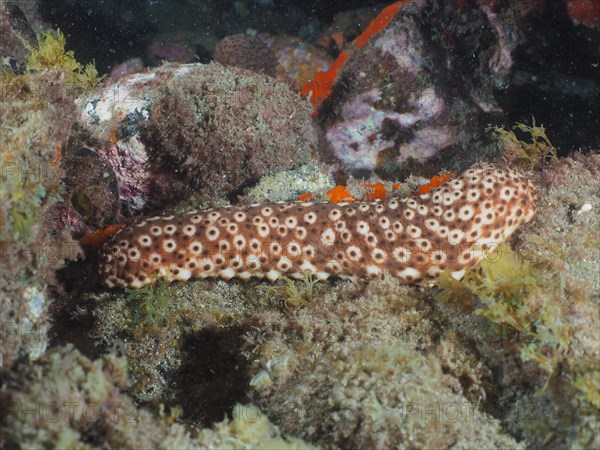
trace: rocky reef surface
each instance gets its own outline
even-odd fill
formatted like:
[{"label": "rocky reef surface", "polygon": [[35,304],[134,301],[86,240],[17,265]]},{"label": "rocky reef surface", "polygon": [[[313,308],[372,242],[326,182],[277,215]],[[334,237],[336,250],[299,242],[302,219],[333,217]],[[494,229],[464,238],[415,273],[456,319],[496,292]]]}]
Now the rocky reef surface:
[{"label": "rocky reef surface", "polygon": [[[123,77],[114,83],[105,85],[99,92],[78,101],[82,111],[79,122],[83,142],[94,149],[110,167],[117,180],[118,201],[125,204],[125,210],[146,211],[165,207],[172,202],[191,199],[198,203],[235,195],[264,176],[308,162],[317,143],[317,134],[310,117],[310,107],[285,84],[271,77],[236,68],[226,68],[219,64],[196,64],[174,65],[166,64],[154,70]],[[87,176],[75,184],[86,185]]]},{"label": "rocky reef surface", "polygon": [[[595,82],[549,71],[545,83],[533,78],[538,68],[518,66],[525,53],[540,58],[523,27],[559,13],[557,23],[592,42],[600,42],[596,23],[569,1],[562,10],[534,1],[527,10],[520,2],[398,2],[336,16],[334,23],[302,27],[300,39],[271,35],[225,40],[219,62],[189,62],[173,43],[152,50],[178,61],[103,78],[92,63],[81,64],[65,47],[70,39],[56,31],[44,31],[44,18],[30,16],[40,5],[1,2],[0,72],[0,253],[0,447],[5,448],[566,448],[598,448],[600,420],[600,155],[592,140],[582,153],[555,141],[553,127],[519,122],[511,98],[525,86],[563,100],[564,109],[597,94]],[[152,214],[277,201],[340,201],[331,193],[342,188],[341,199],[377,199],[427,192],[470,162],[499,159],[526,173],[538,189],[537,216],[459,281],[446,273],[431,282],[406,286],[387,274],[373,281],[318,280],[308,274],[301,280],[193,280],[183,283],[159,281],[141,289],[105,289],[96,284],[98,247],[118,229]],[[259,14],[277,18],[272,2],[231,2],[231,9],[214,10],[215,17],[243,16],[226,35],[239,35],[243,22]],[[319,79],[331,81],[328,95],[303,97]],[[592,137],[593,122],[579,121],[573,133]],[[424,158],[407,161],[406,144]],[[301,6],[289,3],[296,17],[306,17]],[[216,32],[201,42],[218,43]],[[444,173],[427,184],[422,177]],[[200,6],[212,14],[213,1]],[[559,142],[566,131],[559,125]]]}]

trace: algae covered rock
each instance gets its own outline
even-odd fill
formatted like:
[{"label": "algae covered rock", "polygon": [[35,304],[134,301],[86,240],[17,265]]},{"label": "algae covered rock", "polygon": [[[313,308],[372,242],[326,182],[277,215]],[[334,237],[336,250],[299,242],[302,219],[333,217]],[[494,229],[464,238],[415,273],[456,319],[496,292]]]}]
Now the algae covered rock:
[{"label": "algae covered rock", "polygon": [[258,37],[245,34],[228,35],[217,43],[213,51],[213,59],[220,64],[227,66],[234,66],[269,75],[275,78],[276,72],[277,60],[273,51]]},{"label": "algae covered rock", "polygon": [[502,111],[495,99],[495,93],[506,83],[512,63],[511,53],[517,43],[517,35],[511,27],[510,9],[493,13],[485,7],[460,9],[440,2],[409,2],[400,7],[389,25],[366,41],[358,37],[353,51],[343,51],[334,66],[342,65],[335,80],[323,79],[317,82],[316,90],[328,90],[322,84],[333,83],[330,95],[318,108],[318,117],[326,132],[325,154],[347,172],[364,176],[375,174],[383,178],[399,178],[416,171],[423,175],[433,175],[442,169],[459,171],[496,151],[480,130]]},{"label": "algae covered rock", "polygon": [[577,153],[569,157],[556,159],[540,166],[534,176],[540,192],[537,218],[523,229],[513,244],[514,250],[502,245],[496,258],[485,261],[480,268],[466,273],[462,281],[440,280],[441,293],[437,297],[449,305],[444,322],[448,331],[454,330],[459,341],[466,346],[477,345],[480,361],[495,375],[491,392],[496,400],[490,406],[503,420],[510,434],[522,436],[528,446],[560,448],[597,448],[599,443],[597,431],[600,412],[600,288],[598,282],[598,268],[600,264],[599,185],[600,158],[598,154],[585,155]]},{"label": "algae covered rock", "polygon": [[105,159],[116,175],[120,200],[133,211],[166,206],[171,202],[188,199],[192,196],[198,201],[214,200],[220,197],[234,195],[263,176],[308,162],[317,144],[317,136],[312,124],[309,104],[285,84],[267,76],[236,68],[227,68],[214,63],[210,64],[166,65],[145,73],[129,75],[103,87],[98,93],[79,100],[82,110],[80,120],[85,142]]},{"label": "algae covered rock", "polygon": [[109,165],[93,150],[83,147],[70,152],[64,156],[63,165],[66,175],[63,181],[65,188],[65,195],[69,200],[71,206],[82,222],[74,231],[80,231],[84,224],[88,224],[91,230],[106,227],[118,222],[117,218],[120,210],[116,177]]},{"label": "algae covered rock", "polygon": [[247,191],[247,197],[254,202],[264,203],[268,202],[285,201],[293,201],[297,200],[299,196],[308,192],[314,195],[332,187],[334,183],[330,168],[326,164],[318,163],[310,163],[288,171],[279,172],[269,176],[264,177],[254,186]]},{"label": "algae covered rock", "polygon": [[138,407],[123,391],[128,385],[126,358],[108,355],[94,361],[87,358],[70,345],[51,350],[37,363],[32,365],[22,364],[2,374],[3,383],[0,389],[0,402],[3,406],[0,416],[0,447],[5,448],[159,448],[163,449],[176,448],[200,449],[205,448],[261,448],[302,449],[313,448],[300,439],[284,437],[255,405],[234,405],[231,418],[214,424],[213,428],[189,429],[173,422],[177,417],[177,412],[155,416],[148,410]]},{"label": "algae covered rock", "polygon": [[436,345],[439,334],[426,296],[413,288],[402,286],[392,279],[372,282],[366,287],[355,287],[349,283],[321,291],[306,308],[286,314],[273,312],[255,316],[256,324],[247,335],[245,350],[253,361],[251,385],[255,402],[277,419],[277,423],[288,432],[324,446],[332,445],[342,448],[448,448],[523,448],[500,427],[499,421],[485,413],[478,405],[485,397],[482,380],[486,371],[475,362],[474,357],[447,339]]},{"label": "algae covered rock", "polygon": [[[552,443],[557,446],[567,445],[572,447],[595,448],[600,445],[600,436],[597,432],[600,420],[600,287],[598,280],[600,260],[600,154],[576,154],[560,159],[542,168],[538,176],[538,183],[542,192],[537,219],[525,229],[520,244],[521,253],[533,263],[538,271],[539,290],[522,300],[528,307],[538,309],[538,313],[530,317],[534,331],[534,340],[526,339],[521,348],[521,358],[540,369],[544,375],[538,381],[540,391],[537,396],[525,396],[536,419],[535,423],[524,423],[513,420],[510,427],[523,433],[532,445],[541,445],[548,433],[554,433]],[[518,379],[521,374],[510,372],[512,379]]]},{"label": "algae covered rock", "polygon": [[20,8],[13,2],[2,1],[0,4],[0,66],[9,68],[16,72],[23,72],[26,64],[26,59],[28,52],[25,44],[32,46],[36,45],[35,35],[27,19]]},{"label": "algae covered rock", "polygon": [[[0,367],[10,366],[17,358],[35,359],[43,353],[48,343],[47,332],[50,323],[49,310],[52,299],[51,290],[57,288],[55,271],[64,264],[65,259],[75,259],[80,250],[78,243],[72,240],[68,230],[60,216],[63,188],[62,183],[61,150],[66,147],[70,129],[76,118],[76,106],[72,100],[73,92],[81,92],[80,87],[67,84],[73,66],[59,64],[65,60],[74,61],[72,54],[67,58],[59,37],[46,34],[40,41],[40,49],[29,48],[28,61],[51,53],[55,58],[45,66],[38,66],[21,75],[5,70],[0,70],[0,172],[0,339],[1,346]],[[0,14],[2,21],[10,19]]]}]

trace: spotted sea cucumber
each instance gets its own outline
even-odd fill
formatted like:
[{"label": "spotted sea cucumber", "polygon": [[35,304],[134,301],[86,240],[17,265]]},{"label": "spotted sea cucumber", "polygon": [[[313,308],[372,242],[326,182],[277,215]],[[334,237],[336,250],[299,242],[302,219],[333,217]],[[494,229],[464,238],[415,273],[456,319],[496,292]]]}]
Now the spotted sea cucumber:
[{"label": "spotted sea cucumber", "polygon": [[508,239],[519,226],[532,220],[536,211],[537,192],[525,175],[508,168],[490,164],[477,164],[454,179],[425,194],[384,201],[328,204],[308,202],[257,204],[202,211],[196,210],[182,214],[148,218],[121,230],[101,249],[100,278],[107,287],[141,288],[158,278],[183,281],[193,278],[219,277],[224,279],[257,277],[275,280],[283,275],[301,279],[308,272],[323,280],[331,276],[355,279],[379,278],[385,271],[407,283],[436,278],[447,269],[458,279],[499,244]]}]

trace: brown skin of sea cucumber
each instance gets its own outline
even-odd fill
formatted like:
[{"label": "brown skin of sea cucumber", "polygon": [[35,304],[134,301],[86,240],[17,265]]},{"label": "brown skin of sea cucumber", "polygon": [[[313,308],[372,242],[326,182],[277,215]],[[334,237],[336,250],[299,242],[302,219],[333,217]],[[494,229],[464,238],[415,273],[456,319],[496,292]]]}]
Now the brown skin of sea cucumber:
[{"label": "brown skin of sea cucumber", "polygon": [[478,164],[429,193],[401,199],[390,199],[382,202],[328,203],[297,202],[262,204],[203,211],[191,211],[180,215],[148,218],[119,231],[101,250],[100,278],[105,286],[139,288],[151,283],[158,278],[183,281],[193,278],[267,278],[272,281],[282,276],[301,278],[308,272],[322,280],[331,276],[354,279],[367,279],[380,277],[386,272],[408,284],[436,278],[447,269],[457,278],[473,267],[500,243],[508,240],[517,228],[533,219],[537,197],[535,188],[525,175],[511,169],[489,164]]}]

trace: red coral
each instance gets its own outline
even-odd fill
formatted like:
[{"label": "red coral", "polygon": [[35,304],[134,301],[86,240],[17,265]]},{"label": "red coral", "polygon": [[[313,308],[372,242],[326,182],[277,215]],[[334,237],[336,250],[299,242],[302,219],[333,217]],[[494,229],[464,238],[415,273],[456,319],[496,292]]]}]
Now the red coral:
[{"label": "red coral", "polygon": [[398,1],[384,8],[378,16],[371,22],[363,33],[356,38],[355,42],[356,48],[360,48],[364,46],[372,36],[384,29],[391,21],[402,6],[407,3],[407,0]]}]

